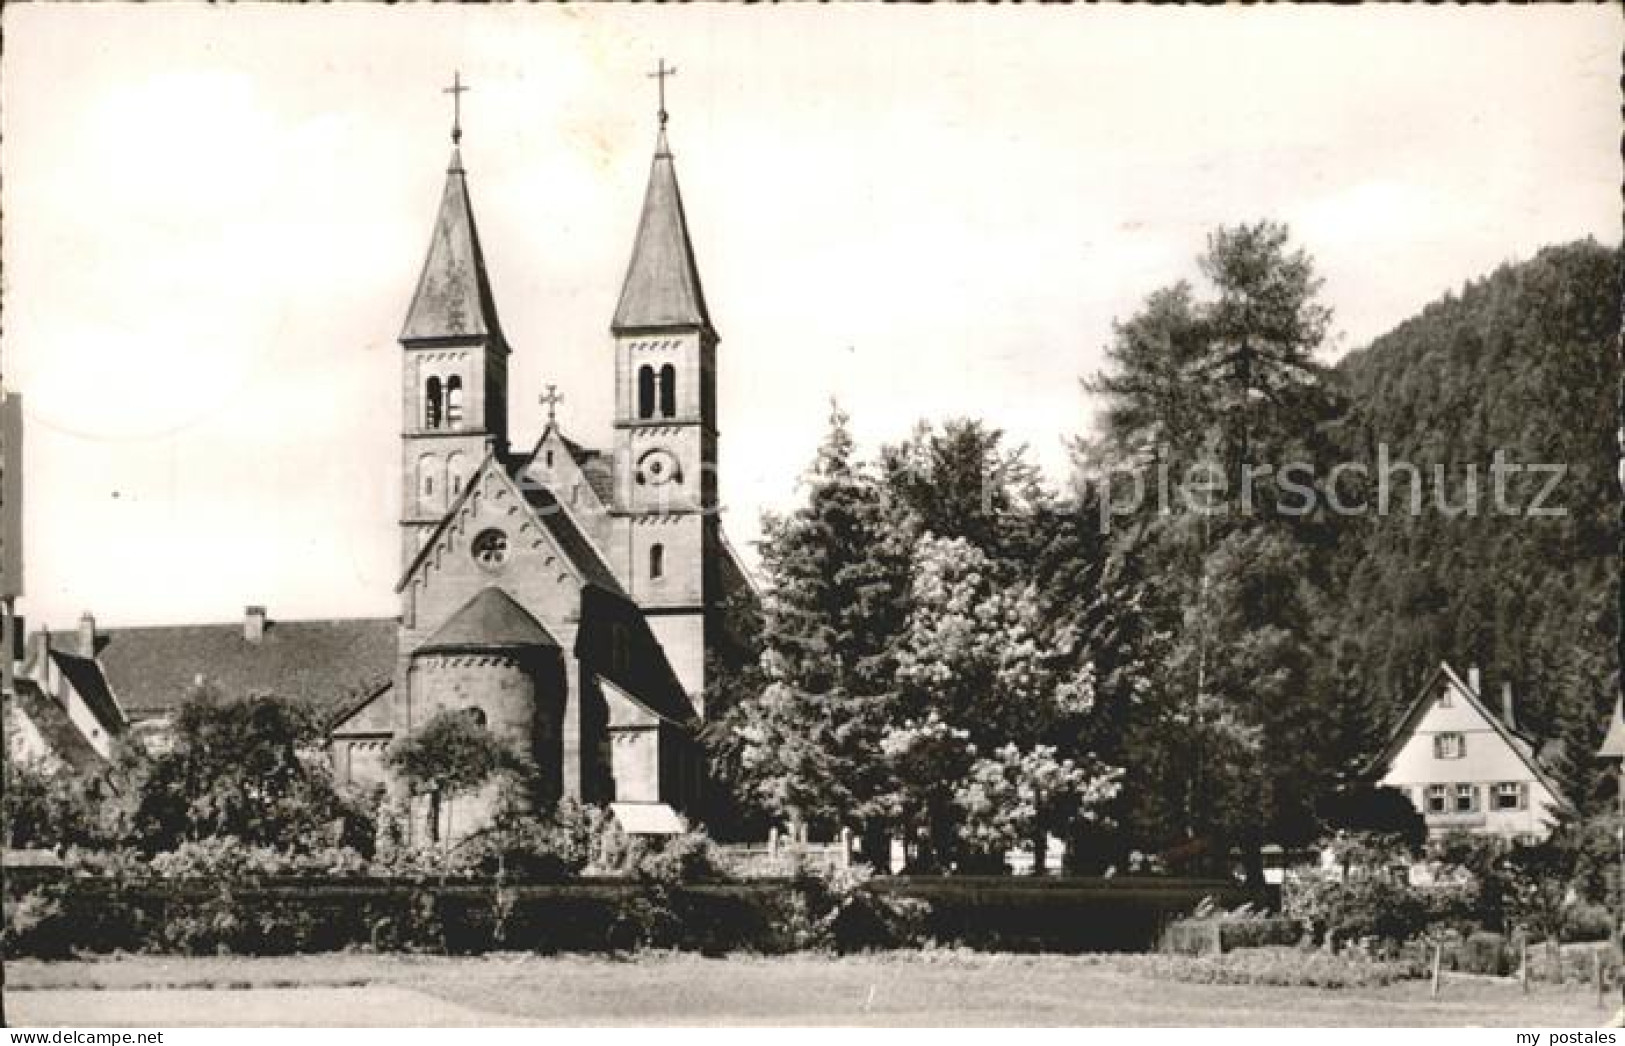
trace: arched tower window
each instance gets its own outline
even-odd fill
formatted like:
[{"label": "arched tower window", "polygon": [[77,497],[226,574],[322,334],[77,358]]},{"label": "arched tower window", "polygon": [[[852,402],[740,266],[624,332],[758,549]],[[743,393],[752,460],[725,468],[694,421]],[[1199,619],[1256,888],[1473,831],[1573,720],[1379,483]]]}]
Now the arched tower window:
[{"label": "arched tower window", "polygon": [[453,376],[448,378],[445,387],[445,395],[446,405],[445,414],[448,427],[456,427],[462,423],[464,409],[462,380],[460,376]]},{"label": "arched tower window", "polygon": [[648,566],[650,579],[661,579],[664,575],[664,545],[657,543],[650,546],[648,553],[649,564]]},{"label": "arched tower window", "polygon": [[638,377],[638,418],[643,419],[653,417],[655,410],[655,373],[653,368],[647,364],[639,368]]},{"label": "arched tower window", "polygon": [[661,368],[659,378],[659,390],[660,412],[663,417],[674,417],[676,413],[675,405],[676,397],[676,378],[675,367],[671,364],[666,364]]},{"label": "arched tower window", "polygon": [[438,376],[432,376],[426,381],[424,405],[424,428],[431,429],[440,427],[442,416],[442,385]]}]

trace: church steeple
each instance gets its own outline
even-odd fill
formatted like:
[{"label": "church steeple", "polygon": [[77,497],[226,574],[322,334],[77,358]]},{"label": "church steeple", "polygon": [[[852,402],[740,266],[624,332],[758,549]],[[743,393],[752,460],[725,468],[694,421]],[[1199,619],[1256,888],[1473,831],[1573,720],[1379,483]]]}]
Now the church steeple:
[{"label": "church steeple", "polygon": [[711,327],[666,132],[663,106],[662,119],[634,246],[611,329],[617,334],[646,330]]},{"label": "church steeple", "polygon": [[[507,452],[507,369],[510,352],[499,322],[474,217],[460,150],[460,104],[453,121],[453,147],[430,244],[399,340],[403,350],[402,413],[402,561],[408,563],[487,454]],[[459,76],[449,91],[457,104],[464,89]]]},{"label": "church steeple", "polygon": [[501,343],[502,337],[475,222],[459,147],[454,144],[431,243],[401,335],[402,342],[436,339],[490,337]]}]

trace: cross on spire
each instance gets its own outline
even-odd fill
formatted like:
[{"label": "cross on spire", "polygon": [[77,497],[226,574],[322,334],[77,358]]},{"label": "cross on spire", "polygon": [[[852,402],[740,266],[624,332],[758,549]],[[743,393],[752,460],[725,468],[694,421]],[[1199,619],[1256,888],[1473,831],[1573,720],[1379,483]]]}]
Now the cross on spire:
[{"label": "cross on spire", "polygon": [[557,392],[557,386],[551,383],[546,386],[547,391],[539,398],[539,402],[547,408],[549,424],[555,421],[556,406],[564,400],[563,395]]},{"label": "cross on spire", "polygon": [[462,133],[460,122],[460,95],[471,89],[460,81],[460,70],[454,72],[454,81],[452,85],[443,89],[443,93],[450,94],[453,99],[454,118],[451,135],[454,145],[460,144]]},{"label": "cross on spire", "polygon": [[666,126],[668,118],[665,103],[665,81],[667,77],[675,76],[677,72],[676,67],[666,67],[663,57],[658,61],[656,70],[646,75],[650,78],[657,79],[658,85],[659,111],[659,122],[662,129]]}]

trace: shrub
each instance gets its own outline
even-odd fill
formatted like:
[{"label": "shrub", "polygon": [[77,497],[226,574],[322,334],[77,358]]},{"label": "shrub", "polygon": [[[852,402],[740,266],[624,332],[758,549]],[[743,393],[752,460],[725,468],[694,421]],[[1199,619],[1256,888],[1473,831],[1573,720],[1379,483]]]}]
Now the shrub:
[{"label": "shrub", "polygon": [[1421,892],[1406,881],[1384,872],[1354,870],[1345,877],[1336,870],[1304,870],[1288,876],[1283,889],[1283,914],[1305,923],[1314,939],[1334,950],[1343,943],[1368,937],[1394,945],[1418,935],[1428,924],[1428,906]]},{"label": "shrub", "polygon": [[1192,983],[1273,987],[1306,987],[1334,989],[1381,987],[1399,980],[1424,976],[1424,967],[1414,963],[1373,960],[1358,953],[1334,955],[1284,947],[1266,947],[1208,956],[1165,955],[1117,957],[1119,962],[1130,970],[1155,978]]},{"label": "shrub", "polygon": [[918,945],[924,939],[926,922],[930,912],[930,904],[922,899],[876,892],[868,886],[872,875],[867,869],[847,869],[835,872],[820,880],[823,886],[821,901],[825,910],[814,922],[814,946],[828,947],[842,954]]},{"label": "shrub", "polygon": [[4,956],[9,957],[28,955],[46,958],[65,958],[69,953],[67,929],[59,887],[39,887],[16,898],[7,895],[3,903]]},{"label": "shrub", "polygon": [[1457,953],[1457,968],[1463,972],[1503,976],[1511,971],[1515,963],[1508,946],[1507,940],[1502,934],[1482,931],[1470,934],[1462,943]]},{"label": "shrub", "polygon": [[146,865],[152,873],[165,878],[200,878],[235,881],[273,876],[291,876],[351,877],[368,874],[370,863],[352,848],[329,846],[302,853],[283,852],[270,847],[250,845],[230,835],[183,842],[173,850],[154,855]]},{"label": "shrub", "polygon": [[512,809],[502,811],[492,825],[459,845],[459,864],[488,875],[511,876],[529,881],[558,881],[581,873],[590,863],[609,824],[608,814],[600,808],[586,806],[568,798],[543,816]]},{"label": "shrub", "polygon": [[1299,919],[1287,917],[1249,917],[1220,916],[1179,920],[1169,925],[1163,936],[1162,951],[1178,954],[1197,955],[1268,946],[1289,946],[1298,944],[1303,936],[1303,924]]},{"label": "shrub", "polygon": [[730,880],[728,865],[722,853],[708,836],[699,831],[690,831],[679,835],[632,838],[620,852],[618,873],[647,881],[672,884]]},{"label": "shrub", "polygon": [[1572,910],[1564,939],[1572,941],[1598,941],[1611,939],[1615,926],[1615,916],[1606,906],[1592,903],[1580,903]]}]

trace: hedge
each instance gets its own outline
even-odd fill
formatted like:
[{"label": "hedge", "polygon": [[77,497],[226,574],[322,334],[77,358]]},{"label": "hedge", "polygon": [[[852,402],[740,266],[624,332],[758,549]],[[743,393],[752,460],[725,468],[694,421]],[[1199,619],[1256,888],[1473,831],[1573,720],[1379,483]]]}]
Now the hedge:
[{"label": "hedge", "polygon": [[503,884],[494,880],[413,881],[398,879],[269,879],[240,883],[187,880],[73,878],[7,891],[5,954],[47,957],[112,952],[283,954],[354,949],[471,954],[495,949],[601,953],[648,947],[677,948],[714,954],[736,950],[773,953],[813,947],[853,950],[914,944],[925,938],[972,948],[1025,951],[1142,951],[1154,948],[1166,925],[1210,896],[1228,905],[1257,899],[1227,883],[1180,880],[963,878],[879,878],[847,895],[836,895],[815,878],[675,885],[626,879],[581,879],[559,884]]},{"label": "hedge", "polygon": [[1162,949],[1167,952],[1195,956],[1228,952],[1236,949],[1297,945],[1303,937],[1304,927],[1300,920],[1283,917],[1261,918],[1235,918],[1215,917],[1180,920],[1169,924],[1162,941]]},{"label": "hedge", "polygon": [[870,889],[925,900],[931,907],[925,923],[928,935],[942,943],[986,950],[1070,952],[1135,952],[1155,950],[1168,925],[1189,914],[1207,897],[1229,908],[1246,903],[1272,907],[1279,899],[1267,891],[1261,895],[1231,881],[1143,877],[1086,878],[1078,877],[966,877],[900,877],[872,880]]}]

